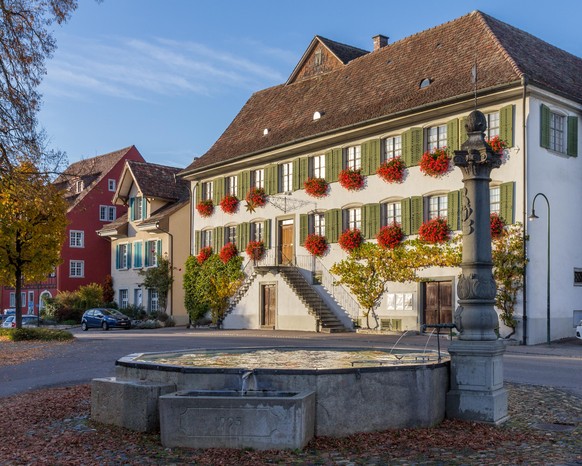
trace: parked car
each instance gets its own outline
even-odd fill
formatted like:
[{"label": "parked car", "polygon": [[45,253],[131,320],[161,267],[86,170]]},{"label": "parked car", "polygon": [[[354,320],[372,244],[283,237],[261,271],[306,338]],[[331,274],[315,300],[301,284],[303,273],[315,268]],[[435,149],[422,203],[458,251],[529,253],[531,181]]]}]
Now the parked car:
[{"label": "parked car", "polygon": [[93,308],[95,309],[90,309],[84,312],[81,322],[81,327],[83,331],[87,331],[90,328],[101,328],[104,330],[108,330],[111,328],[122,328],[127,329],[131,328],[131,321],[129,317],[114,309],[100,308]]},{"label": "parked car", "polygon": [[576,328],[576,337],[580,339],[582,339],[582,320],[581,320]]},{"label": "parked car", "polygon": [[9,309],[4,309],[2,316],[1,315],[0,320],[5,320],[8,316],[15,315],[15,309],[13,308],[7,308]]},{"label": "parked car", "polygon": [[[38,321],[38,317],[34,315],[22,315],[22,328],[31,327],[37,327],[39,322]],[[5,318],[2,324],[2,328],[16,328],[16,319],[15,315],[10,315]]]}]

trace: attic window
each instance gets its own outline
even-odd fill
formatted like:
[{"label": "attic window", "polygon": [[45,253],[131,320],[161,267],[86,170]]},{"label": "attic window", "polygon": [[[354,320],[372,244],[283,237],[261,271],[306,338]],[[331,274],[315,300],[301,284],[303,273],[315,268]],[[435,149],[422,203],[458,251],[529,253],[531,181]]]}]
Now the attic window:
[{"label": "attic window", "polygon": [[324,113],[320,111],[315,111],[313,115],[313,120],[316,121],[320,119],[323,115]]},{"label": "attic window", "polygon": [[322,51],[321,49],[317,49],[314,54],[314,66],[317,67],[321,66],[322,62]]},{"label": "attic window", "polygon": [[420,82],[419,87],[419,89],[424,89],[428,87],[432,82],[430,78],[425,78]]},{"label": "attic window", "polygon": [[263,131],[263,136],[267,136],[269,133],[269,128],[265,128]]}]

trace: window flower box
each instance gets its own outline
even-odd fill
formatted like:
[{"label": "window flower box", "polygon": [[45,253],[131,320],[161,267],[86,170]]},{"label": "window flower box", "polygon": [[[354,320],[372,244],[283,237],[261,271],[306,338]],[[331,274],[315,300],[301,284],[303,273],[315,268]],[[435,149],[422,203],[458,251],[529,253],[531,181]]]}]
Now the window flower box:
[{"label": "window flower box", "polygon": [[245,250],[247,254],[251,260],[257,261],[262,259],[265,253],[265,247],[263,241],[250,241],[247,245]]},{"label": "window flower box", "polygon": [[209,217],[213,214],[214,210],[214,207],[213,202],[210,198],[206,200],[202,200],[197,204],[196,208],[199,213],[201,217]]},{"label": "window flower box", "polygon": [[203,247],[200,251],[197,257],[198,264],[202,264],[212,255],[213,251],[213,250],[211,246],[206,246],[208,247]]},{"label": "window flower box", "polygon": [[304,246],[308,252],[314,256],[318,257],[322,257],[326,253],[328,249],[327,237],[315,234],[311,234],[307,236],[305,241]]},{"label": "window flower box", "polygon": [[426,175],[438,178],[442,176],[448,172],[450,167],[450,158],[447,153],[446,148],[441,148],[432,150],[431,152],[427,151],[423,153],[420,163],[420,170]]},{"label": "window flower box", "polygon": [[393,224],[382,227],[376,237],[379,245],[383,248],[388,249],[392,249],[399,245],[404,237],[404,235],[400,225],[394,222]]},{"label": "window flower box", "polygon": [[424,241],[430,243],[440,243],[445,242],[449,239],[450,231],[447,222],[445,218],[438,217],[430,220],[422,224],[419,229],[418,233],[420,238]]},{"label": "window flower box", "polygon": [[219,257],[221,261],[225,264],[231,260],[234,257],[238,255],[238,251],[235,244],[231,242],[230,242],[221,248],[221,249],[219,253]]},{"label": "window flower box", "polygon": [[338,179],[341,186],[350,191],[357,191],[363,189],[364,185],[364,177],[359,169],[353,170],[348,168],[343,170],[339,174]]},{"label": "window flower box", "polygon": [[501,155],[503,154],[505,149],[508,148],[508,143],[497,135],[493,137],[486,140],[491,147],[494,153]]},{"label": "window flower box", "polygon": [[490,221],[491,237],[494,239],[498,238],[502,236],[504,230],[505,224],[504,220],[496,213],[492,213],[490,216]]},{"label": "window flower box", "polygon": [[348,229],[343,232],[339,237],[338,242],[341,248],[345,251],[349,253],[353,251],[359,247],[363,243],[364,239],[359,229]]},{"label": "window flower box", "polygon": [[312,197],[321,198],[326,196],[328,191],[328,184],[324,178],[309,178],[304,182],[304,186],[306,193]]},{"label": "window flower box", "polygon": [[401,183],[403,179],[406,166],[403,160],[399,156],[394,158],[390,159],[381,164],[376,173],[381,178],[385,181],[389,183]]},{"label": "window flower box", "polygon": [[226,195],[220,202],[220,206],[222,210],[222,211],[228,214],[232,214],[236,212],[238,208],[239,202],[238,198],[232,195]]},{"label": "window flower box", "polygon": [[252,212],[253,212],[256,207],[261,207],[265,206],[266,202],[266,195],[264,189],[260,188],[252,187],[247,194],[245,199],[247,203],[247,209]]}]

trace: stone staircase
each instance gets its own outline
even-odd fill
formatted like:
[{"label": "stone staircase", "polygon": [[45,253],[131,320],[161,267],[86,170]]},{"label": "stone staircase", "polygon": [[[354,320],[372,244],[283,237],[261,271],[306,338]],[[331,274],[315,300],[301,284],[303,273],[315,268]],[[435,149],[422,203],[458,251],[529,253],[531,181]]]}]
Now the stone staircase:
[{"label": "stone staircase", "polygon": [[321,297],[306,280],[297,267],[291,266],[284,266],[278,268],[280,274],[285,281],[307,307],[310,313],[316,317],[319,323],[321,332],[331,333],[352,331],[347,328],[343,324],[329,308]]},{"label": "stone staircase", "polygon": [[235,294],[230,300],[229,306],[225,314],[228,315],[236,306],[242,299],[249,289],[255,279],[257,275],[257,271],[253,269],[251,273],[247,275],[245,279]]}]

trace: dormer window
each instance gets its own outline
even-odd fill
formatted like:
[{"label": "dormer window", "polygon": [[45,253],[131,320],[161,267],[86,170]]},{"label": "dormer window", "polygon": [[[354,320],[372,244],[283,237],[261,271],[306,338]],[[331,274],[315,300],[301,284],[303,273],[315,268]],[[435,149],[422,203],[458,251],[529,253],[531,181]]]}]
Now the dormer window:
[{"label": "dormer window", "polygon": [[84,183],[82,179],[78,179],[74,181],[73,188],[75,194],[81,193],[83,191],[84,187]]},{"label": "dormer window", "polygon": [[317,67],[321,66],[322,64],[323,59],[322,55],[322,51],[321,49],[317,49],[314,54],[314,66]]},{"label": "dormer window", "polygon": [[422,80],[419,85],[419,89],[424,89],[428,87],[429,87],[432,82],[430,78],[426,78]]}]

